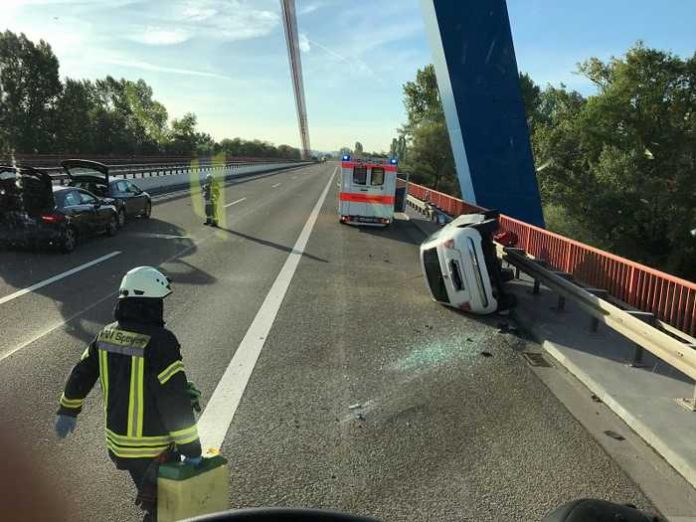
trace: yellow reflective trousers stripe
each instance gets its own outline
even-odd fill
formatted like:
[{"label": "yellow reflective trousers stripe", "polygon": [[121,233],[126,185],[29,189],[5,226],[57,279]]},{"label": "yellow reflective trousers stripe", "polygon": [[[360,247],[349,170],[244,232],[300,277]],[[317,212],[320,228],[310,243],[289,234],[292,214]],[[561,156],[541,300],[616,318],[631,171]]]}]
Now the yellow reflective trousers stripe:
[{"label": "yellow reflective trousers stripe", "polygon": [[143,357],[131,356],[131,373],[129,398],[128,421],[127,433],[129,437],[141,437],[143,428],[144,390],[144,361]]},{"label": "yellow reflective trousers stripe", "polygon": [[184,366],[183,361],[177,360],[162,371],[158,375],[158,379],[163,386],[174,374],[180,371],[184,371]]}]

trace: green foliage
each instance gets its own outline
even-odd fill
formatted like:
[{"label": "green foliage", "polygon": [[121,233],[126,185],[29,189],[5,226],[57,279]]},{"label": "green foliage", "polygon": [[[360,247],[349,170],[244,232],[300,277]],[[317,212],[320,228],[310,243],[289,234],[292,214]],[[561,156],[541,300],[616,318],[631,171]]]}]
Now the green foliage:
[{"label": "green foliage", "polygon": [[[562,85],[541,88],[526,74],[520,74],[520,85],[537,166],[537,176],[549,229],[658,268],[689,278],[696,278],[696,239],[690,233],[696,226],[696,55],[685,60],[668,52],[646,48],[640,41],[623,56],[605,62],[594,57],[579,65],[578,72],[596,84],[597,93],[586,98]],[[392,140],[390,152],[400,157],[402,169],[409,170],[413,181],[453,194],[459,192],[433,66],[418,71],[414,81],[404,85],[404,102],[408,118],[398,137]]]},{"label": "green foliage", "polygon": [[412,181],[455,195],[459,195],[459,190],[449,138],[438,89],[434,67],[430,65],[418,71],[414,82],[407,82],[404,86],[404,100],[408,121],[400,130],[400,136],[393,139],[390,152],[399,158],[402,170],[410,172]]},{"label": "green foliage", "polygon": [[63,84],[60,80],[58,60],[47,43],[41,41],[36,45],[23,34],[19,35],[6,31],[0,34],[0,155],[8,156],[14,153],[41,153],[138,155],[144,154],[216,155],[223,151],[234,155],[276,157],[299,160],[300,153],[298,149],[285,145],[276,146],[259,140],[247,141],[238,138],[217,143],[208,133],[198,131],[196,116],[190,112],[168,124],[168,114],[164,105],[155,100],[152,88],[142,79],[135,81],[108,77],[92,81],[66,78]]},{"label": "green foliage", "polygon": [[[696,246],[690,231],[696,224],[696,110],[696,55],[685,60],[666,52],[645,48],[640,42],[620,58],[613,58],[605,63],[594,57],[580,65],[578,71],[597,85],[597,94],[584,99],[577,93],[551,87],[542,91],[532,138],[539,172],[538,177],[545,208],[563,207],[565,226],[577,231],[576,239],[592,243],[633,259],[691,278],[696,277]],[[551,229],[557,226],[552,219],[548,221]]]},{"label": "green foliage", "polygon": [[42,40],[36,45],[23,34],[17,35],[9,31],[0,34],[0,130],[0,140],[6,149],[19,148],[28,151],[46,151],[52,146],[56,124],[55,115],[56,107],[62,88],[58,73],[58,61],[49,44]]}]

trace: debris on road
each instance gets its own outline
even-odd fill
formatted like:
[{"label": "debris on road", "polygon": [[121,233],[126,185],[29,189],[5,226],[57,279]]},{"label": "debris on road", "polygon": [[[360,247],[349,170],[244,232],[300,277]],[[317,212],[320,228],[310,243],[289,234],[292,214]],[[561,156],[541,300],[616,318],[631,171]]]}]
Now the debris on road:
[{"label": "debris on road", "polygon": [[506,322],[502,322],[497,324],[498,329],[499,327],[498,333],[506,333],[517,334],[518,330],[516,326]]},{"label": "debris on road", "polygon": [[592,394],[591,397],[592,400],[597,403],[602,403],[602,401],[596,394]]},{"label": "debris on road", "polygon": [[492,357],[493,355],[493,354],[487,351],[482,351],[480,354],[485,357]]},{"label": "debris on road", "polygon": [[362,404],[360,403],[354,403],[348,407],[349,410],[353,410],[358,409],[362,407]]},{"label": "debris on road", "polygon": [[605,429],[604,434],[618,441],[622,441],[626,439],[624,437],[618,433],[612,430],[606,430]]}]

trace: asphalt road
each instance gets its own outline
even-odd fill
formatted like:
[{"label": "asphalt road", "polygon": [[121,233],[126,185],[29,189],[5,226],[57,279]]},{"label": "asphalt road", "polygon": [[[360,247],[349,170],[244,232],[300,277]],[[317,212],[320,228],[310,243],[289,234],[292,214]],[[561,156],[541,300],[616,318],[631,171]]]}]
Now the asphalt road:
[{"label": "asphalt road", "polygon": [[[335,177],[277,314],[267,317],[271,328],[226,437],[222,450],[231,462],[231,507],[280,505],[326,507],[394,520],[536,520],[560,502],[591,495],[650,508],[648,500],[528,368],[519,354],[528,342],[497,330],[501,318],[477,319],[440,307],[425,293],[417,256],[421,235],[411,223],[401,219],[385,230],[339,225],[336,212],[337,190]],[[0,253],[0,413],[4,434],[14,433],[13,445],[31,447],[34,473],[40,473],[76,520],[138,520],[128,477],[114,469],[104,450],[101,394],[91,393],[73,437],[59,443],[51,428],[64,379],[90,339],[110,319],[119,280],[126,270],[142,264],[159,265],[174,278],[174,293],[166,302],[166,320],[181,342],[189,378],[195,381],[208,401],[290,256],[294,245],[336,166],[328,163],[251,179],[224,189],[224,204],[230,204],[219,231],[202,226],[202,206],[198,197],[173,198],[154,206],[153,219],[132,221],[116,238],[94,238],[69,255],[25,251]],[[18,291],[79,266],[110,255],[98,263],[28,293],[9,299]]]}]

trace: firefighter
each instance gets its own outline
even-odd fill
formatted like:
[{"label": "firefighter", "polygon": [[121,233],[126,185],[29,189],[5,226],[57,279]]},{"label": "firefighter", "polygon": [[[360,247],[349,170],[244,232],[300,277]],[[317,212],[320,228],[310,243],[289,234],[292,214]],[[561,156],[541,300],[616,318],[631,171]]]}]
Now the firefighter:
[{"label": "firefighter", "polygon": [[55,425],[56,434],[63,439],[75,429],[77,416],[81,411],[85,398],[99,378],[104,404],[108,453],[118,469],[128,471],[138,491],[136,502],[145,512],[145,520],[156,520],[156,484],[157,470],[160,463],[184,457],[184,461],[197,467],[201,462],[201,448],[192,407],[196,407],[199,393],[187,380],[178,341],[174,334],[163,326],[163,300],[172,292],[168,278],[153,267],[138,267],[127,272],[121,282],[118,301],[114,311],[116,321],[104,327],[86,349],[70,374],[61,397]]},{"label": "firefighter", "polygon": [[210,225],[214,227],[218,227],[217,214],[217,206],[220,194],[220,188],[218,182],[211,172],[206,176],[203,188],[203,193],[204,197],[206,218],[205,225]]}]

